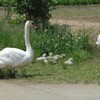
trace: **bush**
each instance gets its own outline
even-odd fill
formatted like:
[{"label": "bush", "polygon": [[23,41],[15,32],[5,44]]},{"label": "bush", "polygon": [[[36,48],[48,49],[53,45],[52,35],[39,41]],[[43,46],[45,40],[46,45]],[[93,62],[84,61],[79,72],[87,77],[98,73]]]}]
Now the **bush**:
[{"label": "bush", "polygon": [[34,34],[34,37],[35,43],[33,43],[36,50],[37,48],[37,52],[38,50],[40,54],[44,52],[53,52],[54,54],[58,54],[65,53],[71,49],[72,40],[72,36],[71,31],[70,29],[61,27],[57,25],[53,25],[55,26],[49,26],[43,31],[38,30],[37,33]]},{"label": "bush", "polygon": [[15,6],[15,4],[16,0],[0,0],[0,6],[6,6],[10,5],[11,6]]},{"label": "bush", "polygon": [[89,43],[89,37],[87,32],[85,31],[80,31],[78,35],[74,36],[71,31],[70,28],[57,25],[53,25],[55,26],[51,26],[47,27],[44,31],[35,31],[37,32],[32,34],[34,34],[33,39],[34,41],[33,42],[35,51],[37,52],[37,56],[39,56],[45,52],[50,53],[48,52],[52,52],[54,54],[66,54],[66,57],[71,57],[75,58],[77,62],[87,59],[91,57],[91,52],[89,48],[90,44]]},{"label": "bush", "polygon": [[17,0],[17,9],[18,13],[22,14],[26,14],[26,16],[28,19],[41,18],[43,20],[48,20],[50,17],[49,11],[52,6],[52,2],[53,4],[52,0]]}]

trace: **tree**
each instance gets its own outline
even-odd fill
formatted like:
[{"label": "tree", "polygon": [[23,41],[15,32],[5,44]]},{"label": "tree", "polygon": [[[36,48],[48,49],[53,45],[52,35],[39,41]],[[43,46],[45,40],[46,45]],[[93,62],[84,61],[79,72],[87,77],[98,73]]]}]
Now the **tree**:
[{"label": "tree", "polygon": [[38,19],[42,21],[42,23],[43,23],[47,21],[48,21],[48,20],[51,16],[49,12],[52,7],[53,7],[53,3],[52,0],[17,0],[17,6],[16,4],[18,13],[23,14],[27,15],[26,16],[26,19],[31,19],[29,20]]},{"label": "tree", "polygon": [[2,5],[5,9],[6,14],[6,18],[9,19],[11,17],[12,13],[12,7],[16,5],[13,4],[15,4],[15,0],[1,0],[2,4]]}]

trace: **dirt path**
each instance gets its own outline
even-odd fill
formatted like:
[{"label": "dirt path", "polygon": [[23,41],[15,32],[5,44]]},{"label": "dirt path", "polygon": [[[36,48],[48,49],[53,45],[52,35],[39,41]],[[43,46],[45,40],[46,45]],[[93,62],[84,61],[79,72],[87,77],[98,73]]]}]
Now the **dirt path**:
[{"label": "dirt path", "polygon": [[94,32],[99,32],[100,30],[100,23],[98,22],[96,21],[98,20],[95,20],[93,21],[94,18],[89,19],[88,21],[87,17],[84,21],[84,19],[77,20],[79,19],[72,19],[68,20],[62,19],[57,19],[53,18],[51,19],[50,20],[51,24],[56,24],[54,23],[61,24],[65,24],[69,26],[70,26],[73,31],[76,31],[80,29],[88,29],[96,31]]},{"label": "dirt path", "polygon": [[90,85],[76,84],[78,85],[74,84],[75,85],[71,84],[69,85],[63,84],[34,84],[20,81],[14,82],[16,81],[0,81],[0,100],[100,100],[100,86],[94,85]]},{"label": "dirt path", "polygon": [[100,18],[96,16],[97,17],[93,17],[87,18],[89,17],[83,18],[79,19],[81,18],[73,18],[69,20],[62,19],[58,19],[54,18],[50,19],[50,23],[53,24],[62,24],[66,25],[72,29],[70,30],[74,32],[74,34],[78,32],[80,30],[88,30],[90,36],[90,40],[91,42],[95,42],[98,34],[100,34],[100,22],[99,24]]}]

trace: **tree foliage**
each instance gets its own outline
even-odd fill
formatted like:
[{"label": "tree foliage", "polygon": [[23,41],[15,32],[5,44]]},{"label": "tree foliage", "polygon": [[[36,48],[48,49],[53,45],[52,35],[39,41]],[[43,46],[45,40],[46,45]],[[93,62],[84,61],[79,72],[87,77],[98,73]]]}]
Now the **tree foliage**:
[{"label": "tree foliage", "polygon": [[50,17],[50,15],[49,11],[52,6],[53,3],[52,0],[17,0],[17,9],[18,13],[22,14],[26,14],[27,19],[40,18],[44,20],[48,20]]}]

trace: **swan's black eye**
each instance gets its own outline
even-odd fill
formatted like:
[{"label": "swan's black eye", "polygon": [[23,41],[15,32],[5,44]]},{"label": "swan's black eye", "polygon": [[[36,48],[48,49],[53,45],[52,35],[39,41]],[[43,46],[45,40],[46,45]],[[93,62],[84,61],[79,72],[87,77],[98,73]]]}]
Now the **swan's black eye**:
[{"label": "swan's black eye", "polygon": [[34,22],[32,22],[32,25],[34,25]]}]

